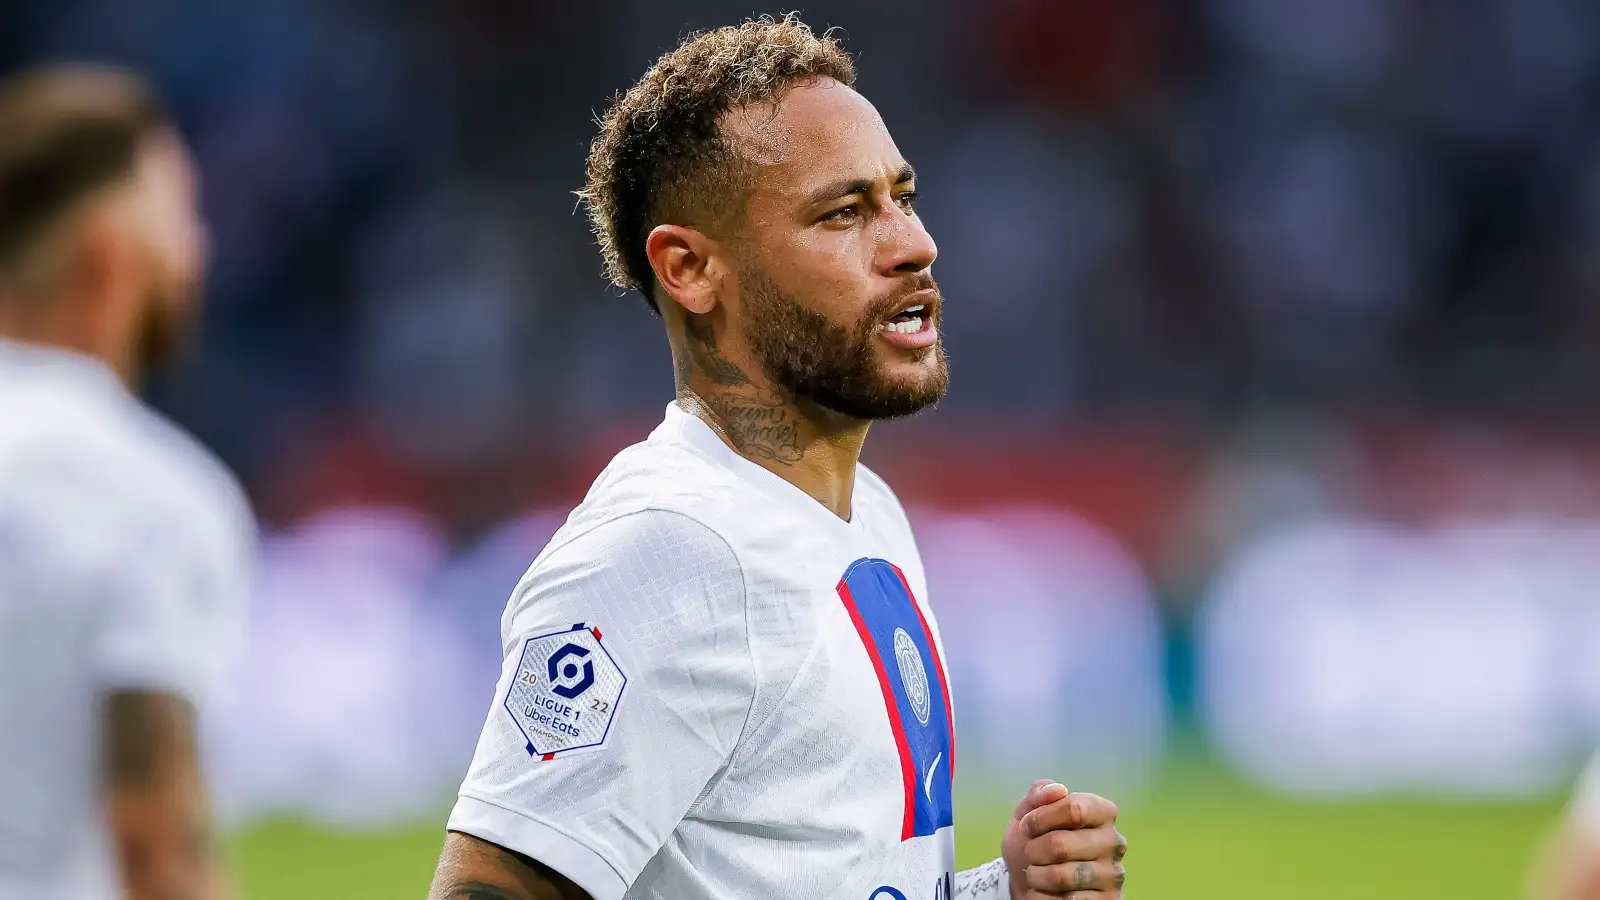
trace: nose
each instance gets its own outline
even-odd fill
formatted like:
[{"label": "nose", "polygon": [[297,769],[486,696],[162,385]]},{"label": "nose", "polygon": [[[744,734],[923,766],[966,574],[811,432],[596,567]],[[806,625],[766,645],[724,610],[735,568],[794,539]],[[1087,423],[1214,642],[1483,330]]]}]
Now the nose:
[{"label": "nose", "polygon": [[895,208],[887,217],[880,240],[879,253],[879,262],[881,273],[888,276],[910,274],[923,271],[931,266],[937,257],[937,247],[931,236],[915,213]]}]

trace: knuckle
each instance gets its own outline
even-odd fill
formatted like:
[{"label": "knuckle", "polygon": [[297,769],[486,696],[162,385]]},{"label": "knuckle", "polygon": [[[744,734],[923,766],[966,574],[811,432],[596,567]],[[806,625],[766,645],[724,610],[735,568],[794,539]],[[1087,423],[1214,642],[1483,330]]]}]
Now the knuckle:
[{"label": "knuckle", "polygon": [[1069,825],[1074,828],[1080,827],[1085,823],[1088,813],[1083,795],[1075,794],[1069,799],[1066,812]]},{"label": "knuckle", "polygon": [[1080,862],[1075,865],[1073,870],[1072,889],[1094,889],[1099,886],[1100,874],[1095,864],[1087,862]]},{"label": "knuckle", "polygon": [[1070,879],[1060,866],[1044,865],[1040,866],[1030,866],[1026,871],[1026,881],[1031,889],[1046,891],[1058,891],[1072,887]]},{"label": "knuckle", "polygon": [[1118,862],[1112,865],[1112,883],[1115,888],[1119,890],[1126,884],[1126,871],[1124,866]]},{"label": "knuckle", "polygon": [[1118,812],[1115,804],[1108,799],[1096,794],[1084,794],[1085,815],[1094,819],[1098,822],[1108,823],[1115,821]]},{"label": "knuckle", "polygon": [[1036,811],[1025,814],[1019,821],[1019,825],[1025,835],[1032,837],[1038,837],[1040,833],[1038,827],[1038,816]]},{"label": "knuckle", "polygon": [[1047,836],[1049,841],[1049,850],[1054,862],[1061,862],[1071,860],[1078,844],[1078,838],[1070,831],[1056,831]]},{"label": "knuckle", "polygon": [[1115,802],[1107,798],[1096,795],[1094,798],[1101,807],[1108,820],[1115,820],[1119,811]]}]

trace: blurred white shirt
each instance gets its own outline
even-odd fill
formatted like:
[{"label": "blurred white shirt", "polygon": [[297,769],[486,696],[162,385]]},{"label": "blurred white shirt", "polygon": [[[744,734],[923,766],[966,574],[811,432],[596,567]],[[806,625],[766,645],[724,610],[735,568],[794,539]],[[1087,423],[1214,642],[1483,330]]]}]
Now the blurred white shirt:
[{"label": "blurred white shirt", "polygon": [[175,693],[199,702],[234,653],[250,580],[255,528],[246,502],[233,477],[194,440],[132,397],[108,368],[87,357],[0,340],[0,900],[96,900],[120,895],[106,834],[100,794],[101,698],[112,690],[149,690]]}]

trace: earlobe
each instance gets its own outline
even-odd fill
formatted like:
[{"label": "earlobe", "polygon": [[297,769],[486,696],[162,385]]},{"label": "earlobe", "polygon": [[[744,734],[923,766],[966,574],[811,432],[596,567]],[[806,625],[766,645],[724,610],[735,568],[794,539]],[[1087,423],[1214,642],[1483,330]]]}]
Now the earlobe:
[{"label": "earlobe", "polygon": [[708,312],[717,305],[716,278],[710,252],[710,241],[703,233],[682,226],[662,225],[652,230],[646,240],[646,251],[658,283],[664,294],[687,311],[696,314]]}]

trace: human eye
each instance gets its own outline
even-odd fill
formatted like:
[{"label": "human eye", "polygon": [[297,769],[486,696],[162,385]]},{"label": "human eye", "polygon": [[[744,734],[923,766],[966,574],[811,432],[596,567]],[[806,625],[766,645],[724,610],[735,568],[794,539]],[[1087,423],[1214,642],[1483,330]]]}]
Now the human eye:
[{"label": "human eye", "polygon": [[828,212],[820,220],[825,223],[842,224],[848,224],[860,217],[860,203],[852,203]]}]

